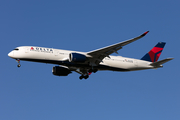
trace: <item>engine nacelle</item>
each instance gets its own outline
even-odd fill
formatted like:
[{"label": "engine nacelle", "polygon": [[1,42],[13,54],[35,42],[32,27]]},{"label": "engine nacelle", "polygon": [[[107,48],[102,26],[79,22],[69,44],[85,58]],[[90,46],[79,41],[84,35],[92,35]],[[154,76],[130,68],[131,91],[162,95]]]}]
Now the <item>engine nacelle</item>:
[{"label": "engine nacelle", "polygon": [[60,76],[66,76],[71,73],[73,73],[67,68],[58,66],[54,66],[52,70],[53,75]]},{"label": "engine nacelle", "polygon": [[84,55],[79,53],[70,53],[69,56],[69,61],[71,62],[80,63],[84,63],[87,59],[88,58]]}]

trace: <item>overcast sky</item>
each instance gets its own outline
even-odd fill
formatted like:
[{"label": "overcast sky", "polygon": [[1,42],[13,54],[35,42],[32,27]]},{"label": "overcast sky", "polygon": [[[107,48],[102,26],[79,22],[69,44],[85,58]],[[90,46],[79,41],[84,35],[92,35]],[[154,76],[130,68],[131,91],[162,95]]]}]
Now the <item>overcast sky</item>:
[{"label": "overcast sky", "polygon": [[[83,0],[53,0],[49,1],[45,0],[33,0],[29,1],[19,0],[5,0],[0,2],[0,34],[1,48],[0,52],[1,56],[0,81],[0,119],[3,120],[179,120],[180,118],[180,86],[179,61],[180,57],[179,53],[180,49],[179,47],[180,43],[179,37],[180,27],[180,1],[176,0],[153,0],[149,1],[139,0],[128,0],[124,1],[116,0],[93,0],[89,1]],[[165,64],[164,67],[156,70],[150,70],[131,72],[123,72],[101,71],[94,73],[86,80],[79,80],[80,75],[74,72],[66,77],[60,77],[52,75],[52,70],[53,64],[38,63],[21,61],[21,67],[17,69],[17,62],[13,59],[6,56],[10,51],[19,46],[37,46],[73,50],[87,52],[138,36],[148,30],[150,31],[145,37],[124,47],[119,52],[120,56],[135,58],[139,59],[143,56],[154,46],[161,41],[167,43],[161,55],[160,60],[169,57],[174,57],[175,59]]]}]

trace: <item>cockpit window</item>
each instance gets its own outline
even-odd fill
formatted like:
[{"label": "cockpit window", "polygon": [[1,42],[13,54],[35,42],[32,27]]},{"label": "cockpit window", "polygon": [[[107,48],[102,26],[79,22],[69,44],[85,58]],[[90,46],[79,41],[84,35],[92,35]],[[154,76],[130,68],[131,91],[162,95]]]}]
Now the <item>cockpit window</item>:
[{"label": "cockpit window", "polygon": [[17,48],[13,49],[16,50],[20,50]]}]

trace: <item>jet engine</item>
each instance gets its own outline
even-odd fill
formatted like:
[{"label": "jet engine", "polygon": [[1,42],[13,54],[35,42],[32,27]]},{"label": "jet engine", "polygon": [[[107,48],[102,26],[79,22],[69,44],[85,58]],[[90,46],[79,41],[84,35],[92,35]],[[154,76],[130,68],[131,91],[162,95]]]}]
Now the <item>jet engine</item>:
[{"label": "jet engine", "polygon": [[52,70],[53,75],[60,76],[66,76],[71,73],[73,73],[67,68],[58,66],[54,66]]},{"label": "jet engine", "polygon": [[80,63],[84,63],[86,61],[87,57],[85,55],[78,53],[70,53],[69,56],[69,61],[71,62]]}]

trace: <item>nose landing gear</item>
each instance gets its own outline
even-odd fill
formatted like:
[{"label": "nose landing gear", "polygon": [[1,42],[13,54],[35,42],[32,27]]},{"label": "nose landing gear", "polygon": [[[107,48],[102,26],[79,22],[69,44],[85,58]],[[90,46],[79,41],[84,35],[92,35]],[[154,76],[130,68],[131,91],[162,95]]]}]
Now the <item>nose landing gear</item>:
[{"label": "nose landing gear", "polygon": [[20,61],[21,60],[17,59],[16,60],[18,63],[17,67],[19,68],[21,66]]}]

